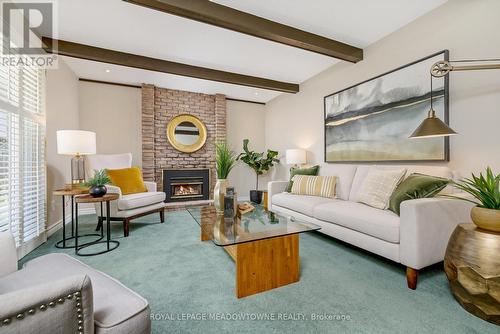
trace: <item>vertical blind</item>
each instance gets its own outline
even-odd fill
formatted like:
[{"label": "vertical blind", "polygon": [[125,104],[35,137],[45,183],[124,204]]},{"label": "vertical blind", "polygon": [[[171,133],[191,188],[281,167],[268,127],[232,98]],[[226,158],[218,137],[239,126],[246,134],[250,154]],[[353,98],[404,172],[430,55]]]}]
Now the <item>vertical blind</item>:
[{"label": "vertical blind", "polygon": [[22,256],[45,240],[46,201],[45,145],[45,119],[43,97],[44,71],[35,68],[19,66],[0,66],[0,231],[11,231],[15,238]]}]

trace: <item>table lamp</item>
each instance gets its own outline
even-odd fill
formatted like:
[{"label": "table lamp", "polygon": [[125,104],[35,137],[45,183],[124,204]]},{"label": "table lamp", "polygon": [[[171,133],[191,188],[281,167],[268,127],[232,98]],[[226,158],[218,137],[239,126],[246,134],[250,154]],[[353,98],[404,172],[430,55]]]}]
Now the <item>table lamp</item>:
[{"label": "table lamp", "polygon": [[306,151],[302,149],[290,149],[286,150],[286,160],[287,164],[293,165],[296,167],[301,164],[305,164],[307,160],[306,159]]},{"label": "table lamp", "polygon": [[59,130],[57,133],[57,150],[58,154],[73,156],[71,160],[71,184],[81,184],[85,182],[85,168],[83,155],[96,154],[96,135],[94,132],[78,130]]}]

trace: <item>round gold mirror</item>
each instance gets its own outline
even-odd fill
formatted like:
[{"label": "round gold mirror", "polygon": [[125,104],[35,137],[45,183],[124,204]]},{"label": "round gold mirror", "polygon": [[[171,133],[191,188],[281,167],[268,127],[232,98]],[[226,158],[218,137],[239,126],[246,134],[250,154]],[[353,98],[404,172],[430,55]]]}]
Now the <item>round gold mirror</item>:
[{"label": "round gold mirror", "polygon": [[192,153],[202,148],[206,142],[207,134],[205,125],[196,117],[191,115],[184,114],[175,117],[168,123],[167,130],[167,136],[168,140],[173,147],[178,150],[185,153]]}]

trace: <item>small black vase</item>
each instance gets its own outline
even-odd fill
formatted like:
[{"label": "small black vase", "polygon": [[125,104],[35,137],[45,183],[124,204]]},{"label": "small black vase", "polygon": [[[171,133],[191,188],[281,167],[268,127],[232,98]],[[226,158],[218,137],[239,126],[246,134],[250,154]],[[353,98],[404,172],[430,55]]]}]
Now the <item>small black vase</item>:
[{"label": "small black vase", "polygon": [[256,204],[261,204],[262,200],[262,196],[263,192],[258,190],[251,190],[250,193],[250,201]]},{"label": "small black vase", "polygon": [[92,186],[89,190],[89,194],[93,197],[103,197],[107,192],[107,188],[103,185],[98,185],[96,186]]}]

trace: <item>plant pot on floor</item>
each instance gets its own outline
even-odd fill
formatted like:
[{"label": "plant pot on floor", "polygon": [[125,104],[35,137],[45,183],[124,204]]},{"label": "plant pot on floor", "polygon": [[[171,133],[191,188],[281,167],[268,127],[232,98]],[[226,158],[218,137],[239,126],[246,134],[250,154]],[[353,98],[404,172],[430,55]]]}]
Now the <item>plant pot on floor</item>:
[{"label": "plant pot on floor", "polygon": [[103,185],[96,185],[98,186],[93,186],[89,188],[89,194],[94,197],[103,197],[107,192],[107,188]]},{"label": "plant pot on floor", "polygon": [[250,201],[257,204],[261,204],[262,200],[262,198],[263,192],[258,190],[251,190],[250,193]]},{"label": "plant pot on floor", "polygon": [[500,210],[484,208],[477,206],[471,209],[471,218],[475,225],[482,229],[496,232],[500,232]]}]

